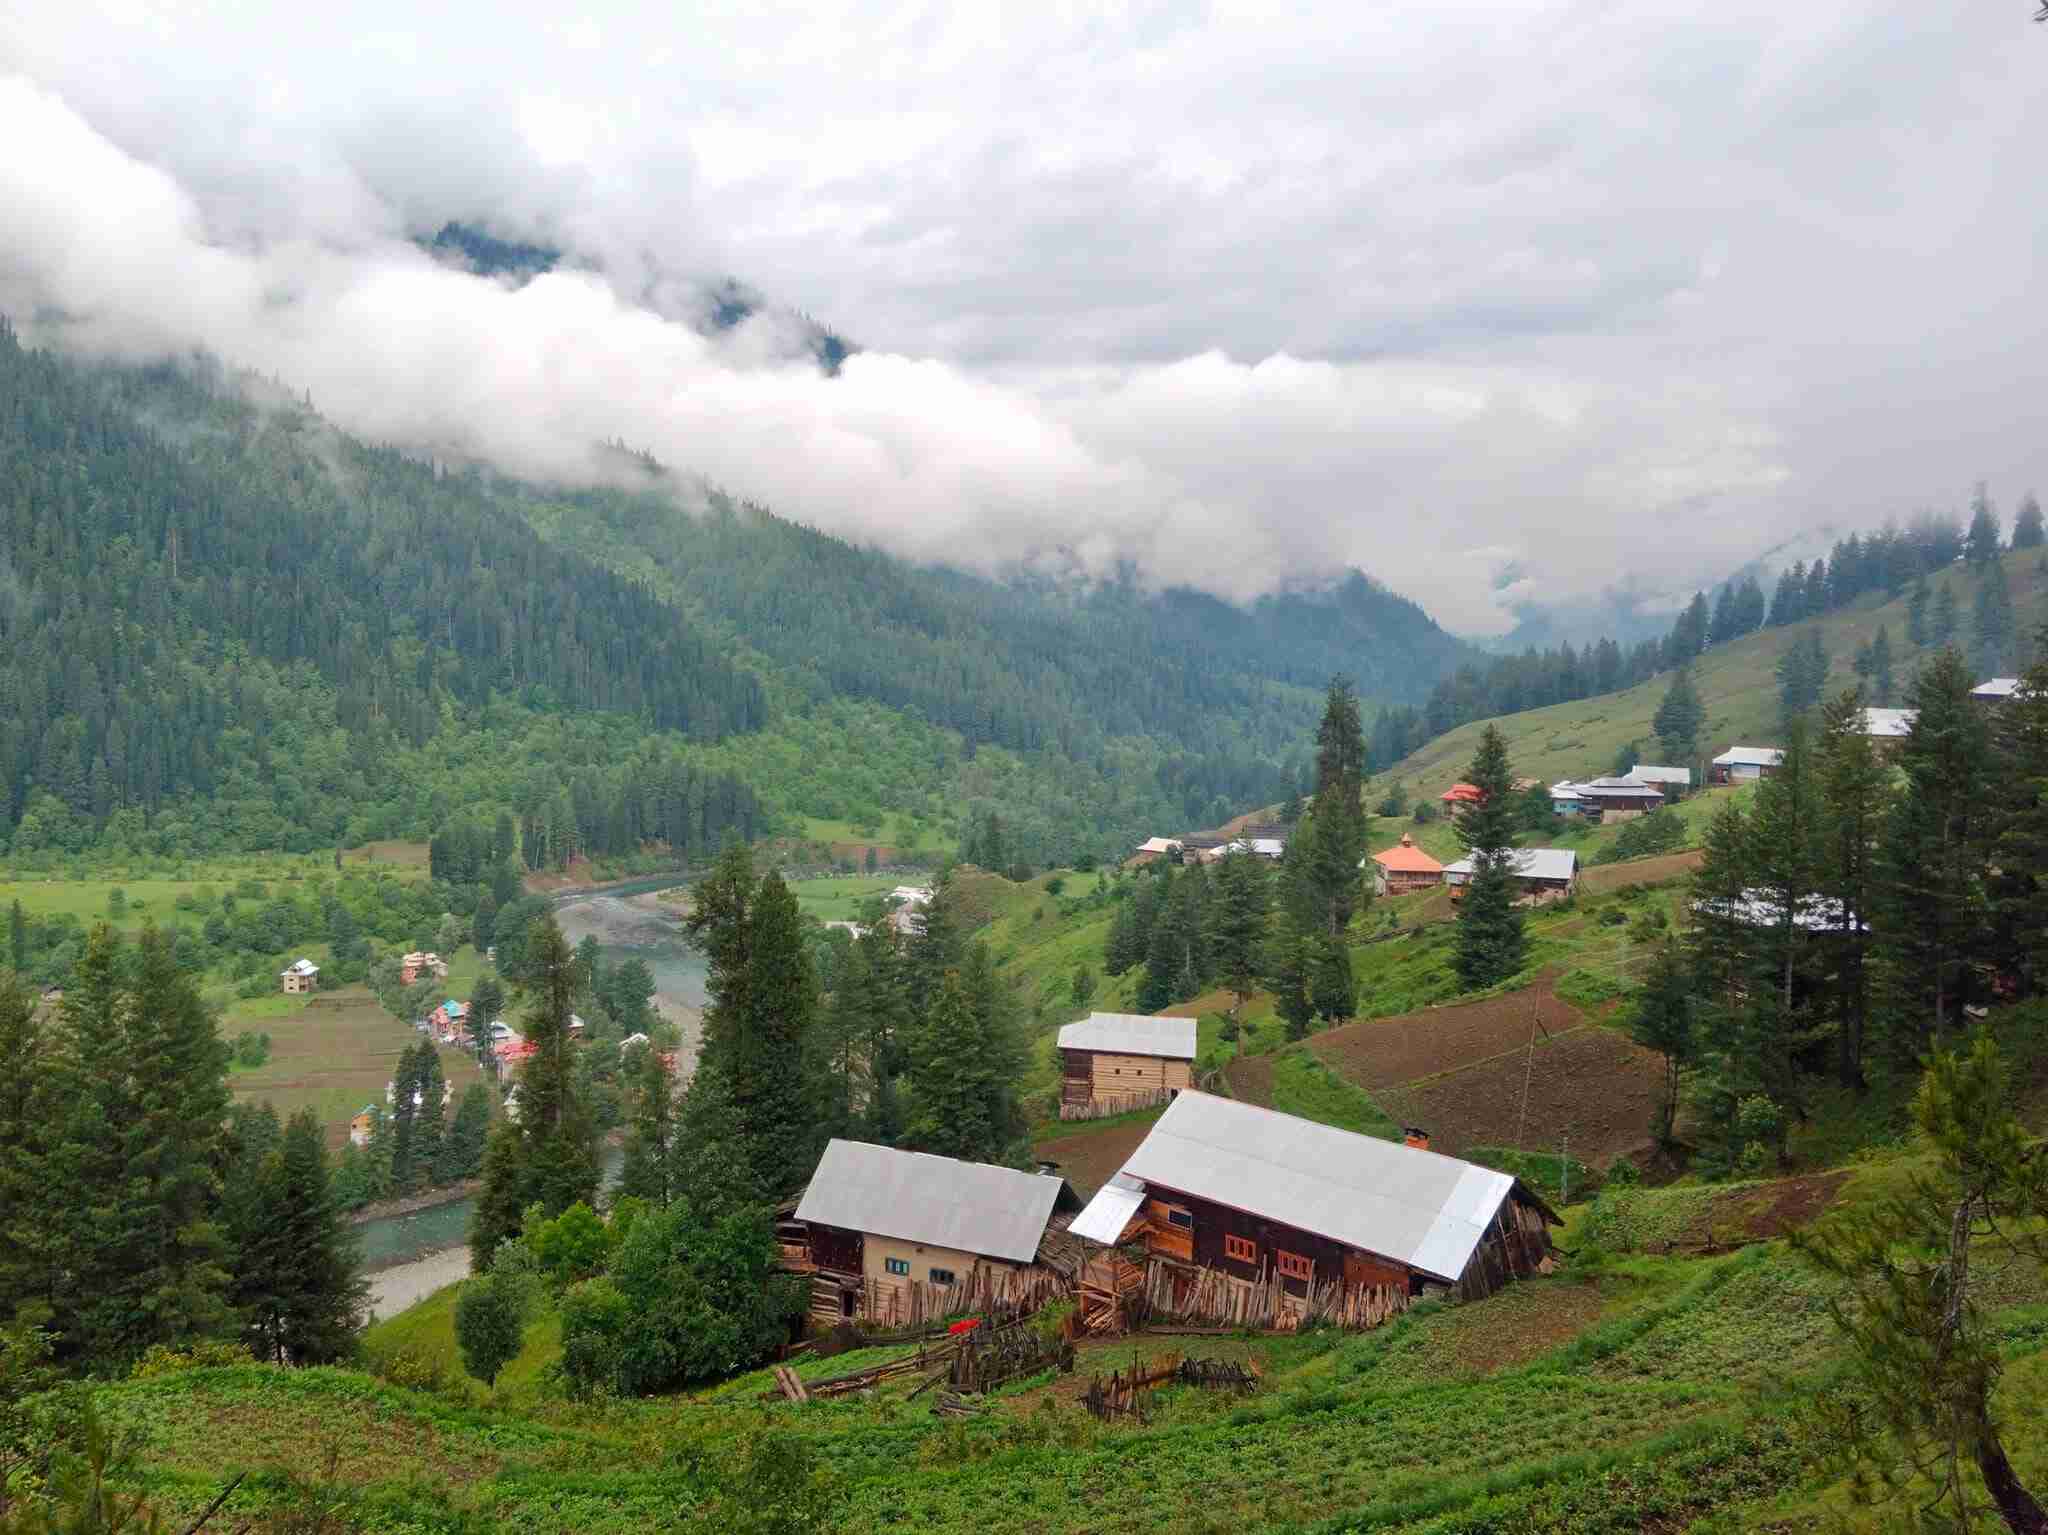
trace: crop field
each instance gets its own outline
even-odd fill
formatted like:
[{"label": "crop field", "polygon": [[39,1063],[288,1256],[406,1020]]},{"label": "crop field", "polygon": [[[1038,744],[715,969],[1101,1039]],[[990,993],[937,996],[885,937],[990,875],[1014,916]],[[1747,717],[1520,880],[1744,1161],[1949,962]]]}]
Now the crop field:
[{"label": "crop field", "polygon": [[[233,1072],[229,1084],[238,1097],[251,1101],[269,1100],[284,1118],[304,1107],[312,1107],[327,1129],[331,1147],[345,1143],[349,1118],[367,1103],[382,1103],[400,1052],[419,1040],[411,1026],[392,1017],[364,988],[354,987],[307,997],[302,1006],[267,1017],[230,1021],[271,1034],[272,1054],[262,1067]],[[440,1051],[443,1069],[458,1096],[467,1084],[481,1077],[474,1059],[465,1052],[444,1049]],[[302,1000],[278,996],[274,1002],[288,1005]]]},{"label": "crop field", "polygon": [[1391,1087],[1483,1062],[1527,1047],[1532,1034],[1540,1038],[1539,1025],[1553,1033],[1582,1024],[1581,1012],[1556,995],[1554,972],[1524,990],[1346,1025],[1314,1036],[1308,1047],[1352,1081],[1369,1090]]},{"label": "crop field", "polygon": [[1084,1198],[1090,1196],[1113,1176],[1144,1138],[1163,1110],[1152,1109],[1097,1122],[1080,1122],[1073,1130],[1048,1135],[1036,1142],[1034,1157],[1059,1164],[1060,1172]]},{"label": "crop field", "polygon": [[862,876],[827,876],[791,881],[790,888],[797,898],[801,911],[822,921],[855,920],[870,902],[906,881],[893,876],[866,875]]}]

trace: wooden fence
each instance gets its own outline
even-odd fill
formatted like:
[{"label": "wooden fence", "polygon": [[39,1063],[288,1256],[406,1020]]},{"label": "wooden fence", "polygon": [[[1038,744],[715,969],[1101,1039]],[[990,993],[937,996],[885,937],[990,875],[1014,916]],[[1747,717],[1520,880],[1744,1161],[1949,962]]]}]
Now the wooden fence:
[{"label": "wooden fence", "polygon": [[1161,1088],[1148,1091],[1118,1095],[1104,1100],[1073,1103],[1062,1101],[1059,1106],[1059,1118],[1064,1121],[1090,1121],[1162,1106],[1171,1101],[1177,1088]]},{"label": "wooden fence", "polygon": [[923,1281],[833,1274],[821,1270],[813,1275],[810,1314],[814,1323],[828,1328],[846,1316],[843,1298],[850,1290],[855,1296],[854,1317],[887,1328],[918,1328],[948,1317],[980,1313],[1014,1315],[1030,1312],[1067,1296],[1072,1286],[1064,1275],[1038,1264],[1018,1268],[981,1263],[952,1285],[939,1286]]},{"label": "wooden fence", "polygon": [[1245,1328],[1290,1331],[1312,1322],[1357,1329],[1373,1328],[1406,1310],[1411,1302],[1405,1285],[1347,1285],[1339,1280],[1308,1284],[1305,1295],[1290,1295],[1277,1271],[1261,1282],[1241,1280],[1213,1269],[1177,1263],[1154,1256],[1150,1261],[1139,1300],[1146,1316]]},{"label": "wooden fence", "polygon": [[1108,1377],[1095,1376],[1082,1400],[1090,1412],[1102,1419],[1137,1411],[1143,1394],[1161,1384],[1174,1383],[1243,1392],[1255,1389],[1260,1377],[1258,1367],[1250,1361],[1190,1358],[1175,1353],[1158,1356],[1148,1363],[1135,1362],[1128,1372],[1115,1371]]}]

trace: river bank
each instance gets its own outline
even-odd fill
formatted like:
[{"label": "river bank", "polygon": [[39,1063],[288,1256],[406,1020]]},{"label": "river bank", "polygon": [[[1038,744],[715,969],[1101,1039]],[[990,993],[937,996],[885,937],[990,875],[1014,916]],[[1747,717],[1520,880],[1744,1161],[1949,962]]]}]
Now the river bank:
[{"label": "river bank", "polygon": [[437,1291],[466,1278],[469,1272],[469,1250],[465,1245],[441,1250],[369,1273],[369,1319],[375,1321],[397,1314]]},{"label": "river bank", "polygon": [[440,1205],[472,1199],[482,1187],[482,1180],[477,1178],[427,1190],[415,1195],[370,1203],[347,1215],[347,1224],[357,1225],[414,1214]]}]

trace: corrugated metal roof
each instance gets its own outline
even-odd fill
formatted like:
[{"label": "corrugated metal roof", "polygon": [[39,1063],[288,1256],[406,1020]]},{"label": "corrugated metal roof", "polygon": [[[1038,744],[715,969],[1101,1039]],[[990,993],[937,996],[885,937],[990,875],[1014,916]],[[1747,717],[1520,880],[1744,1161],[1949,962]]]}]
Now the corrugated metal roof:
[{"label": "corrugated metal roof", "polygon": [[1991,678],[1972,690],[1972,697],[1984,699],[2010,698],[2019,690],[2021,679],[2014,677]]},{"label": "corrugated metal roof", "polygon": [[1192,1019],[1094,1012],[1088,1018],[1062,1027],[1057,1036],[1058,1047],[1193,1060],[1196,1053],[1197,1023]]},{"label": "corrugated metal roof", "polygon": [[829,1143],[796,1211],[797,1219],[1020,1262],[1032,1261],[1065,1180],[1057,1177],[835,1138]]},{"label": "corrugated metal roof", "polygon": [[1067,1232],[1108,1246],[1116,1243],[1146,1197],[1144,1183],[1119,1173],[1100,1189],[1084,1210],[1068,1225]]},{"label": "corrugated metal roof", "polygon": [[1135,851],[1139,853],[1151,852],[1164,854],[1179,844],[1173,839],[1155,836],[1140,844]]},{"label": "corrugated metal roof", "polygon": [[1864,735],[1882,738],[1902,738],[1909,734],[1913,723],[1917,716],[1917,710],[1888,708],[1866,707],[1864,711]]},{"label": "corrugated metal roof", "polygon": [[1599,797],[1631,798],[1662,797],[1662,793],[1650,784],[1629,777],[1603,777],[1576,785],[1581,794]]},{"label": "corrugated metal roof", "polygon": [[1584,797],[1578,793],[1579,786],[1568,780],[1564,780],[1550,786],[1549,795],[1554,800],[1579,800]]},{"label": "corrugated metal roof", "polygon": [[1648,783],[1673,783],[1689,787],[1693,781],[1691,768],[1642,764],[1635,764],[1627,776]]},{"label": "corrugated metal roof", "polygon": [[1185,1091],[1173,1102],[1123,1168],[1122,1178],[1186,1193],[1326,1237],[1454,1282],[1462,1275],[1486,1228],[1515,1184],[1514,1178],[1447,1156],[1384,1141],[1196,1091]]},{"label": "corrugated metal roof", "polygon": [[[1577,857],[1575,850],[1542,848],[1516,850],[1516,874],[1523,878],[1550,880],[1569,880],[1575,876]],[[1473,871],[1473,859],[1467,857],[1444,867],[1445,874],[1469,877]]]},{"label": "corrugated metal roof", "polygon": [[1782,765],[1784,754],[1782,749],[1745,746],[1736,746],[1711,760],[1715,766],[1746,766],[1773,767]]}]

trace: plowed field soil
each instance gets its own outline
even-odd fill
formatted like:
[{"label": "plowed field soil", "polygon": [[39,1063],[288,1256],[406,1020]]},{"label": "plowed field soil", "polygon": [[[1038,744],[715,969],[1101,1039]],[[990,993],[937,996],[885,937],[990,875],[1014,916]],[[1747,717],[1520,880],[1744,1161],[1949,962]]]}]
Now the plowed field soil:
[{"label": "plowed field soil", "polygon": [[1714,1200],[1678,1239],[1682,1244],[1744,1240],[1769,1240],[1806,1225],[1831,1205],[1848,1176],[1847,1172],[1832,1172],[1781,1180],[1755,1187],[1730,1190]]},{"label": "plowed field soil", "polygon": [[1273,1106],[1274,1064],[1270,1054],[1245,1057],[1235,1057],[1226,1063],[1223,1073],[1231,1096],[1237,1100],[1269,1108]]},{"label": "plowed field soil", "polygon": [[1136,1121],[1119,1121],[1094,1130],[1083,1129],[1036,1143],[1035,1157],[1058,1163],[1060,1173],[1084,1199],[1091,1196],[1114,1175],[1142,1142],[1158,1116],[1153,1114]]},{"label": "plowed field soil", "polygon": [[1609,1029],[1588,1024],[1539,1043],[1532,1055],[1522,1034],[1522,1048],[1403,1086],[1374,1086],[1374,1098],[1399,1121],[1429,1129],[1433,1149],[1456,1155],[1477,1144],[1549,1148],[1566,1141],[1572,1156],[1600,1166],[1640,1145],[1659,1089],[1662,1067],[1660,1058]]},{"label": "plowed field soil", "polygon": [[1508,1052],[1526,1049],[1533,1032],[1540,1041],[1545,1029],[1552,1035],[1584,1023],[1581,1013],[1556,996],[1548,973],[1533,986],[1515,993],[1347,1025],[1312,1037],[1309,1047],[1344,1077],[1376,1094],[1382,1089],[1470,1066]]}]

